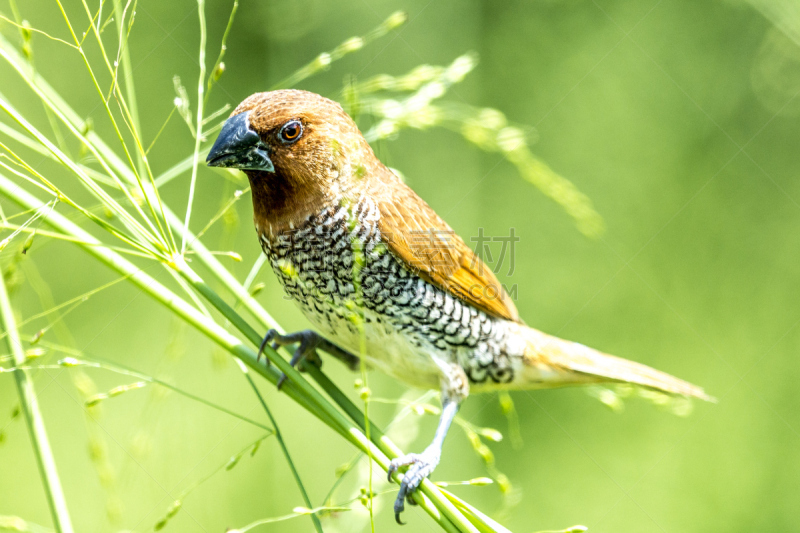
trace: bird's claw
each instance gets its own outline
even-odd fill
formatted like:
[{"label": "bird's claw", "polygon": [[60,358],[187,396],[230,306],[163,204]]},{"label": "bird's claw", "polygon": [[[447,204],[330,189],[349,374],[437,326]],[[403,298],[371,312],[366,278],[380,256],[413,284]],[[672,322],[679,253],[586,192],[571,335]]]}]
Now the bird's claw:
[{"label": "bird's claw", "polygon": [[[272,341],[274,336],[278,334],[275,329],[269,329],[260,344],[259,349],[257,353],[257,362],[260,362],[260,359],[263,354],[265,347]],[[271,365],[269,359],[265,357],[265,361],[267,366]],[[275,349],[275,345],[273,343],[272,347]]]},{"label": "bird's claw", "polygon": [[[321,367],[321,361],[316,351],[316,342],[318,337],[313,332],[308,330],[290,334],[282,335],[278,333],[275,329],[270,329],[265,336],[260,346],[257,356],[257,360],[259,360],[267,344],[271,343],[271,347],[274,349],[299,342],[299,346],[295,351],[290,361],[291,367],[297,367],[299,363],[306,361],[310,361]],[[282,373],[276,385],[279,391],[287,378],[287,375]],[[268,366],[270,359],[266,359]]]},{"label": "bird's claw", "polygon": [[390,463],[388,471],[388,478],[391,483],[393,475],[403,466],[408,466],[407,470],[403,476],[398,494],[394,504],[395,517],[398,524],[405,525],[400,519],[400,515],[405,509],[405,500],[411,505],[417,505],[413,498],[413,494],[418,488],[424,479],[430,475],[434,470],[438,463],[438,458],[425,453],[421,454],[410,454],[393,459]]}]

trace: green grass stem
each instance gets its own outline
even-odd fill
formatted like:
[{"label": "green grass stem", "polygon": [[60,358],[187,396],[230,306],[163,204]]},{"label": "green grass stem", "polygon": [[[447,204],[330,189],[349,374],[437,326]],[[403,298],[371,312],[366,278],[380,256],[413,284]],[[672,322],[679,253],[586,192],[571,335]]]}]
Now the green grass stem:
[{"label": "green grass stem", "polygon": [[[305,503],[308,508],[312,507],[311,501],[303,484],[288,448],[279,429],[279,427],[273,415],[246,366],[239,364],[244,375],[257,397],[264,410],[268,416],[274,428],[274,433],[277,440],[286,459],[296,483],[297,484]],[[317,533],[322,533],[322,526],[316,514],[311,513],[310,517]]]},{"label": "green grass stem", "polygon": [[[40,410],[32,378],[28,370],[24,370],[14,373],[21,406],[23,411],[37,463],[55,528],[57,533],[74,533],[53,454],[49,442],[43,417]],[[0,274],[0,319],[7,334],[6,343],[16,366],[24,365],[26,358],[22,346],[13,311],[3,276]]]},{"label": "green grass stem", "polygon": [[183,256],[186,251],[186,235],[189,231],[191,216],[196,185],[200,148],[203,137],[202,133],[203,123],[205,98],[204,98],[206,79],[206,47],[207,33],[205,13],[205,0],[197,0],[200,29],[199,68],[198,94],[195,143],[193,154],[192,169],[184,226],[184,232],[181,241],[181,248],[180,252]]}]

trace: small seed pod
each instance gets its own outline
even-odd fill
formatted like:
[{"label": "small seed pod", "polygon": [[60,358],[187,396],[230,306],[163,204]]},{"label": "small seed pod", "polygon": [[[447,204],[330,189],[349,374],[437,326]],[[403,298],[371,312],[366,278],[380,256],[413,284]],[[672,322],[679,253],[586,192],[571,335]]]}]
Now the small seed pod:
[{"label": "small seed pod", "polygon": [[224,62],[220,62],[216,67],[213,72],[212,77],[213,81],[216,82],[219,80],[224,73],[226,69],[226,66]]}]

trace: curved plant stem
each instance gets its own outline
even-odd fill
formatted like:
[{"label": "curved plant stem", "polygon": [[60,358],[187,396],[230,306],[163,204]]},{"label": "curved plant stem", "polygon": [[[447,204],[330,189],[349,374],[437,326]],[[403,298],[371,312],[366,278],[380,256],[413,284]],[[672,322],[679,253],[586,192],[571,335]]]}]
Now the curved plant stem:
[{"label": "curved plant stem", "polygon": [[184,229],[180,253],[184,255],[186,251],[186,234],[188,234],[196,183],[199,158],[200,147],[202,140],[203,117],[205,98],[204,99],[206,68],[205,60],[206,52],[206,41],[207,35],[205,13],[205,0],[197,0],[200,26],[199,74],[198,89],[197,118],[195,144],[193,155],[192,171],[185,218]]},{"label": "curved plant stem", "polygon": [[[71,521],[52,452],[47,435],[43,418],[39,408],[33,383],[28,371],[14,372],[20,400],[47,498],[56,532],[61,533],[73,533]],[[26,357],[23,351],[5,283],[2,274],[0,274],[0,319],[7,334],[6,341],[16,366],[25,364]]]},{"label": "curved plant stem", "polygon": [[[130,56],[130,49],[126,39],[120,38],[120,48],[118,52],[118,60],[122,70],[126,95],[126,100],[129,110],[131,121],[134,131],[141,132],[139,116],[133,74],[133,69]],[[114,0],[113,5],[115,15],[114,17],[119,36],[126,34],[125,21],[125,15],[122,0]],[[137,152],[137,166],[140,177],[146,175],[148,171],[145,165],[144,156],[141,152]]]},{"label": "curved plant stem", "polygon": [[[274,433],[285,456],[293,476],[300,490],[305,503],[308,508],[312,507],[310,500],[286,445],[278,425],[272,413],[246,367],[240,363],[241,369],[259,400],[263,408],[267,414],[274,429]],[[310,516],[316,530],[320,533],[322,533],[322,528],[318,517],[312,512]]]}]

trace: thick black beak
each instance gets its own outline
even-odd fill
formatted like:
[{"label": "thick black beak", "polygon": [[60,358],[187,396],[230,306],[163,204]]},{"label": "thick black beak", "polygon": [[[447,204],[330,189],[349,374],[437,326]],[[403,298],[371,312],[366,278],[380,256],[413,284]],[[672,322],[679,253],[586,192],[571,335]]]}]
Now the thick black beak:
[{"label": "thick black beak", "polygon": [[269,149],[261,140],[259,136],[250,126],[248,116],[249,112],[243,112],[228,119],[223,126],[219,135],[209,153],[206,161],[208,166],[274,172],[274,166],[269,156]]}]

